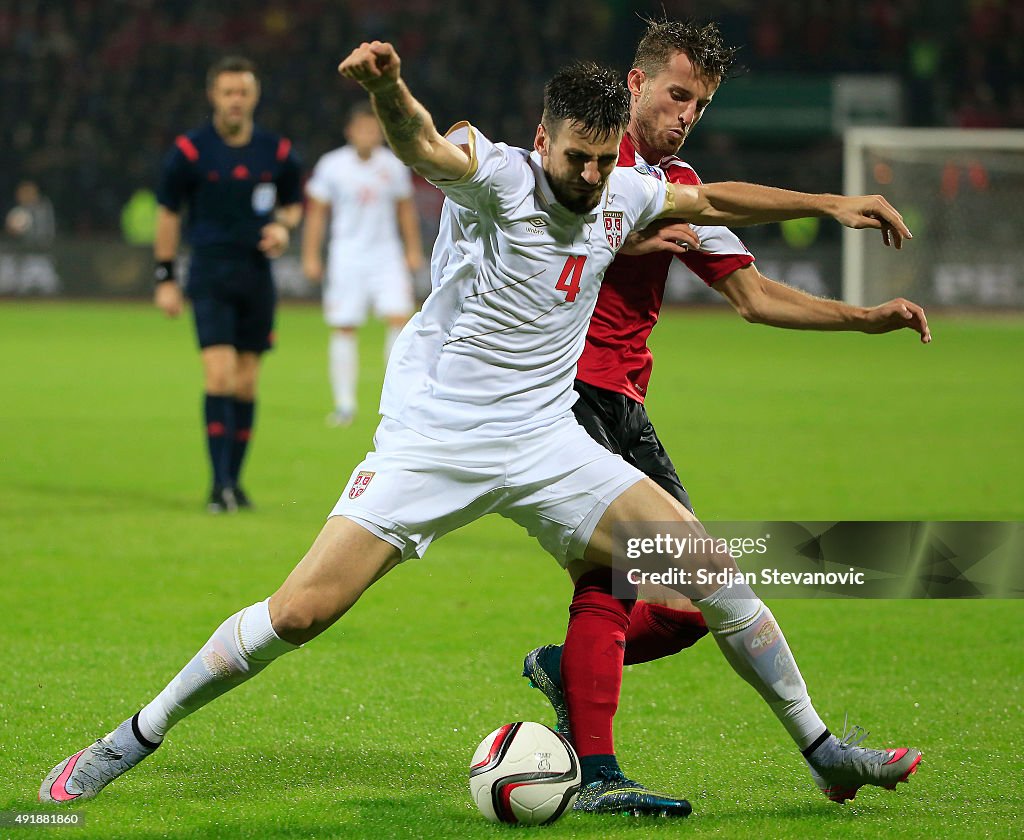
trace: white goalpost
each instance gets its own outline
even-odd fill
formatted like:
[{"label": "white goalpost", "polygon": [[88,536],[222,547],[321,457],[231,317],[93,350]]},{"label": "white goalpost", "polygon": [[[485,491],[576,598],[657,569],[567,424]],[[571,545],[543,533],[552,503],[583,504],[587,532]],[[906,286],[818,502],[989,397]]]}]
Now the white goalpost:
[{"label": "white goalpost", "polygon": [[851,128],[845,132],[844,187],[845,194],[881,193],[902,212],[915,238],[900,251],[881,247],[874,237],[859,231],[843,230],[843,298],[856,305],[871,305],[901,295],[923,304],[997,308],[1024,308],[1024,130],[994,130]]}]

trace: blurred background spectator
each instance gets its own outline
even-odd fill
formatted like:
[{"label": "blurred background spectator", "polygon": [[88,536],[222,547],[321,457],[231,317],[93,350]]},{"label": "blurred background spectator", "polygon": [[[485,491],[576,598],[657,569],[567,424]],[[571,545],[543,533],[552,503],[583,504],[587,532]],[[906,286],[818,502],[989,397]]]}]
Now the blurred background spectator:
[{"label": "blurred background spectator", "polygon": [[8,212],[5,219],[5,232],[21,243],[31,247],[45,247],[51,245],[55,237],[55,223],[53,206],[49,199],[42,195],[37,184],[31,181],[23,181],[15,188],[15,204]]},{"label": "blurred background spectator", "polygon": [[[241,53],[258,62],[264,83],[258,122],[292,138],[307,165],[341,142],[341,118],[362,93],[336,76],[336,64],[359,41],[377,37],[394,41],[410,71],[415,91],[443,126],[466,117],[491,136],[522,145],[531,144],[544,80],[557,66],[576,58],[597,58],[626,70],[643,24],[638,15],[658,15],[663,3],[591,0],[585,4],[560,0],[447,0],[229,0],[215,4],[178,0],[18,0],[0,5],[0,140],[5,162],[0,172],[0,195],[10,195],[19,181],[32,178],[53,198],[61,230],[87,235],[117,233],[127,206],[132,236],[145,235],[145,196],[131,197],[154,184],[159,162],[181,127],[201,123],[208,114],[194,94],[209,64],[226,53]],[[841,189],[841,140],[832,130],[797,130],[796,118],[776,108],[796,104],[815,81],[846,73],[889,75],[899,81],[902,124],[974,127],[1024,126],[1024,0],[729,0],[665,0],[664,9],[672,17],[716,18],[728,42],[741,45],[740,60],[750,72],[726,85],[684,152],[706,179],[742,178],[819,191]],[[740,132],[716,118],[746,82],[777,83],[778,97],[752,87],[765,116]]]}]

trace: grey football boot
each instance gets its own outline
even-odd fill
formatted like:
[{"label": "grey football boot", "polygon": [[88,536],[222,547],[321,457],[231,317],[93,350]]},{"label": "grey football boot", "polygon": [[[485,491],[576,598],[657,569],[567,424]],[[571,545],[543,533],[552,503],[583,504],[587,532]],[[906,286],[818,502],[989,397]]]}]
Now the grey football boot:
[{"label": "grey football boot", "polygon": [[869,734],[857,725],[848,731],[844,722],[844,736],[840,739],[831,735],[805,758],[809,766],[812,777],[823,794],[831,800],[841,804],[854,798],[861,786],[872,785],[894,790],[899,782],[905,782],[915,773],[923,756],[919,750],[905,747],[886,750],[869,749],[858,746]]},{"label": "grey football boot", "polygon": [[138,729],[137,714],[121,724],[111,732],[84,749],[61,761],[45,776],[39,791],[38,801],[53,804],[62,804],[94,797],[110,782],[129,770],[155,751],[159,745],[146,740]]}]

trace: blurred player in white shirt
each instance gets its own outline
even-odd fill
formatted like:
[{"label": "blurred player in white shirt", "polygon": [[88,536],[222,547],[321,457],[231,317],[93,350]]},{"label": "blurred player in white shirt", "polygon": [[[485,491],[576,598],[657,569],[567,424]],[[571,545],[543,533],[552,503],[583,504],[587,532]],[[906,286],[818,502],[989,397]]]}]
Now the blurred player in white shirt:
[{"label": "blurred player in white shirt", "polygon": [[353,108],[344,130],[347,145],[324,155],[318,162],[306,187],[308,202],[302,249],[303,271],[315,283],[325,279],[322,251],[328,217],[331,225],[323,303],[326,323],[332,328],[329,350],[329,369],[335,407],[327,421],[334,426],[349,426],[357,409],[358,350],[357,329],[365,323],[370,310],[388,323],[384,359],[414,308],[412,277],[423,265],[423,252],[410,172],[385,145],[379,122],[368,104]]}]

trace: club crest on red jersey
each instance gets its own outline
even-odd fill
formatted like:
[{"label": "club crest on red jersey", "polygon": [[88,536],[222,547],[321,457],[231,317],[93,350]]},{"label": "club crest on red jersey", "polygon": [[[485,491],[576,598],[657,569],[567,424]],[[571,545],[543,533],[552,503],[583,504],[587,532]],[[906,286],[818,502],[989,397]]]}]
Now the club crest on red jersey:
[{"label": "club crest on red jersey", "polygon": [[638,163],[635,167],[636,170],[643,174],[651,176],[658,180],[662,180],[662,174],[660,170],[646,163]]},{"label": "club crest on red jersey", "polygon": [[350,499],[358,498],[365,490],[376,473],[372,471],[360,471],[355,478],[348,495]]},{"label": "club crest on red jersey", "polygon": [[612,249],[617,250],[621,247],[623,239],[623,212],[606,211],[603,213],[604,221],[604,227],[607,240]]}]

